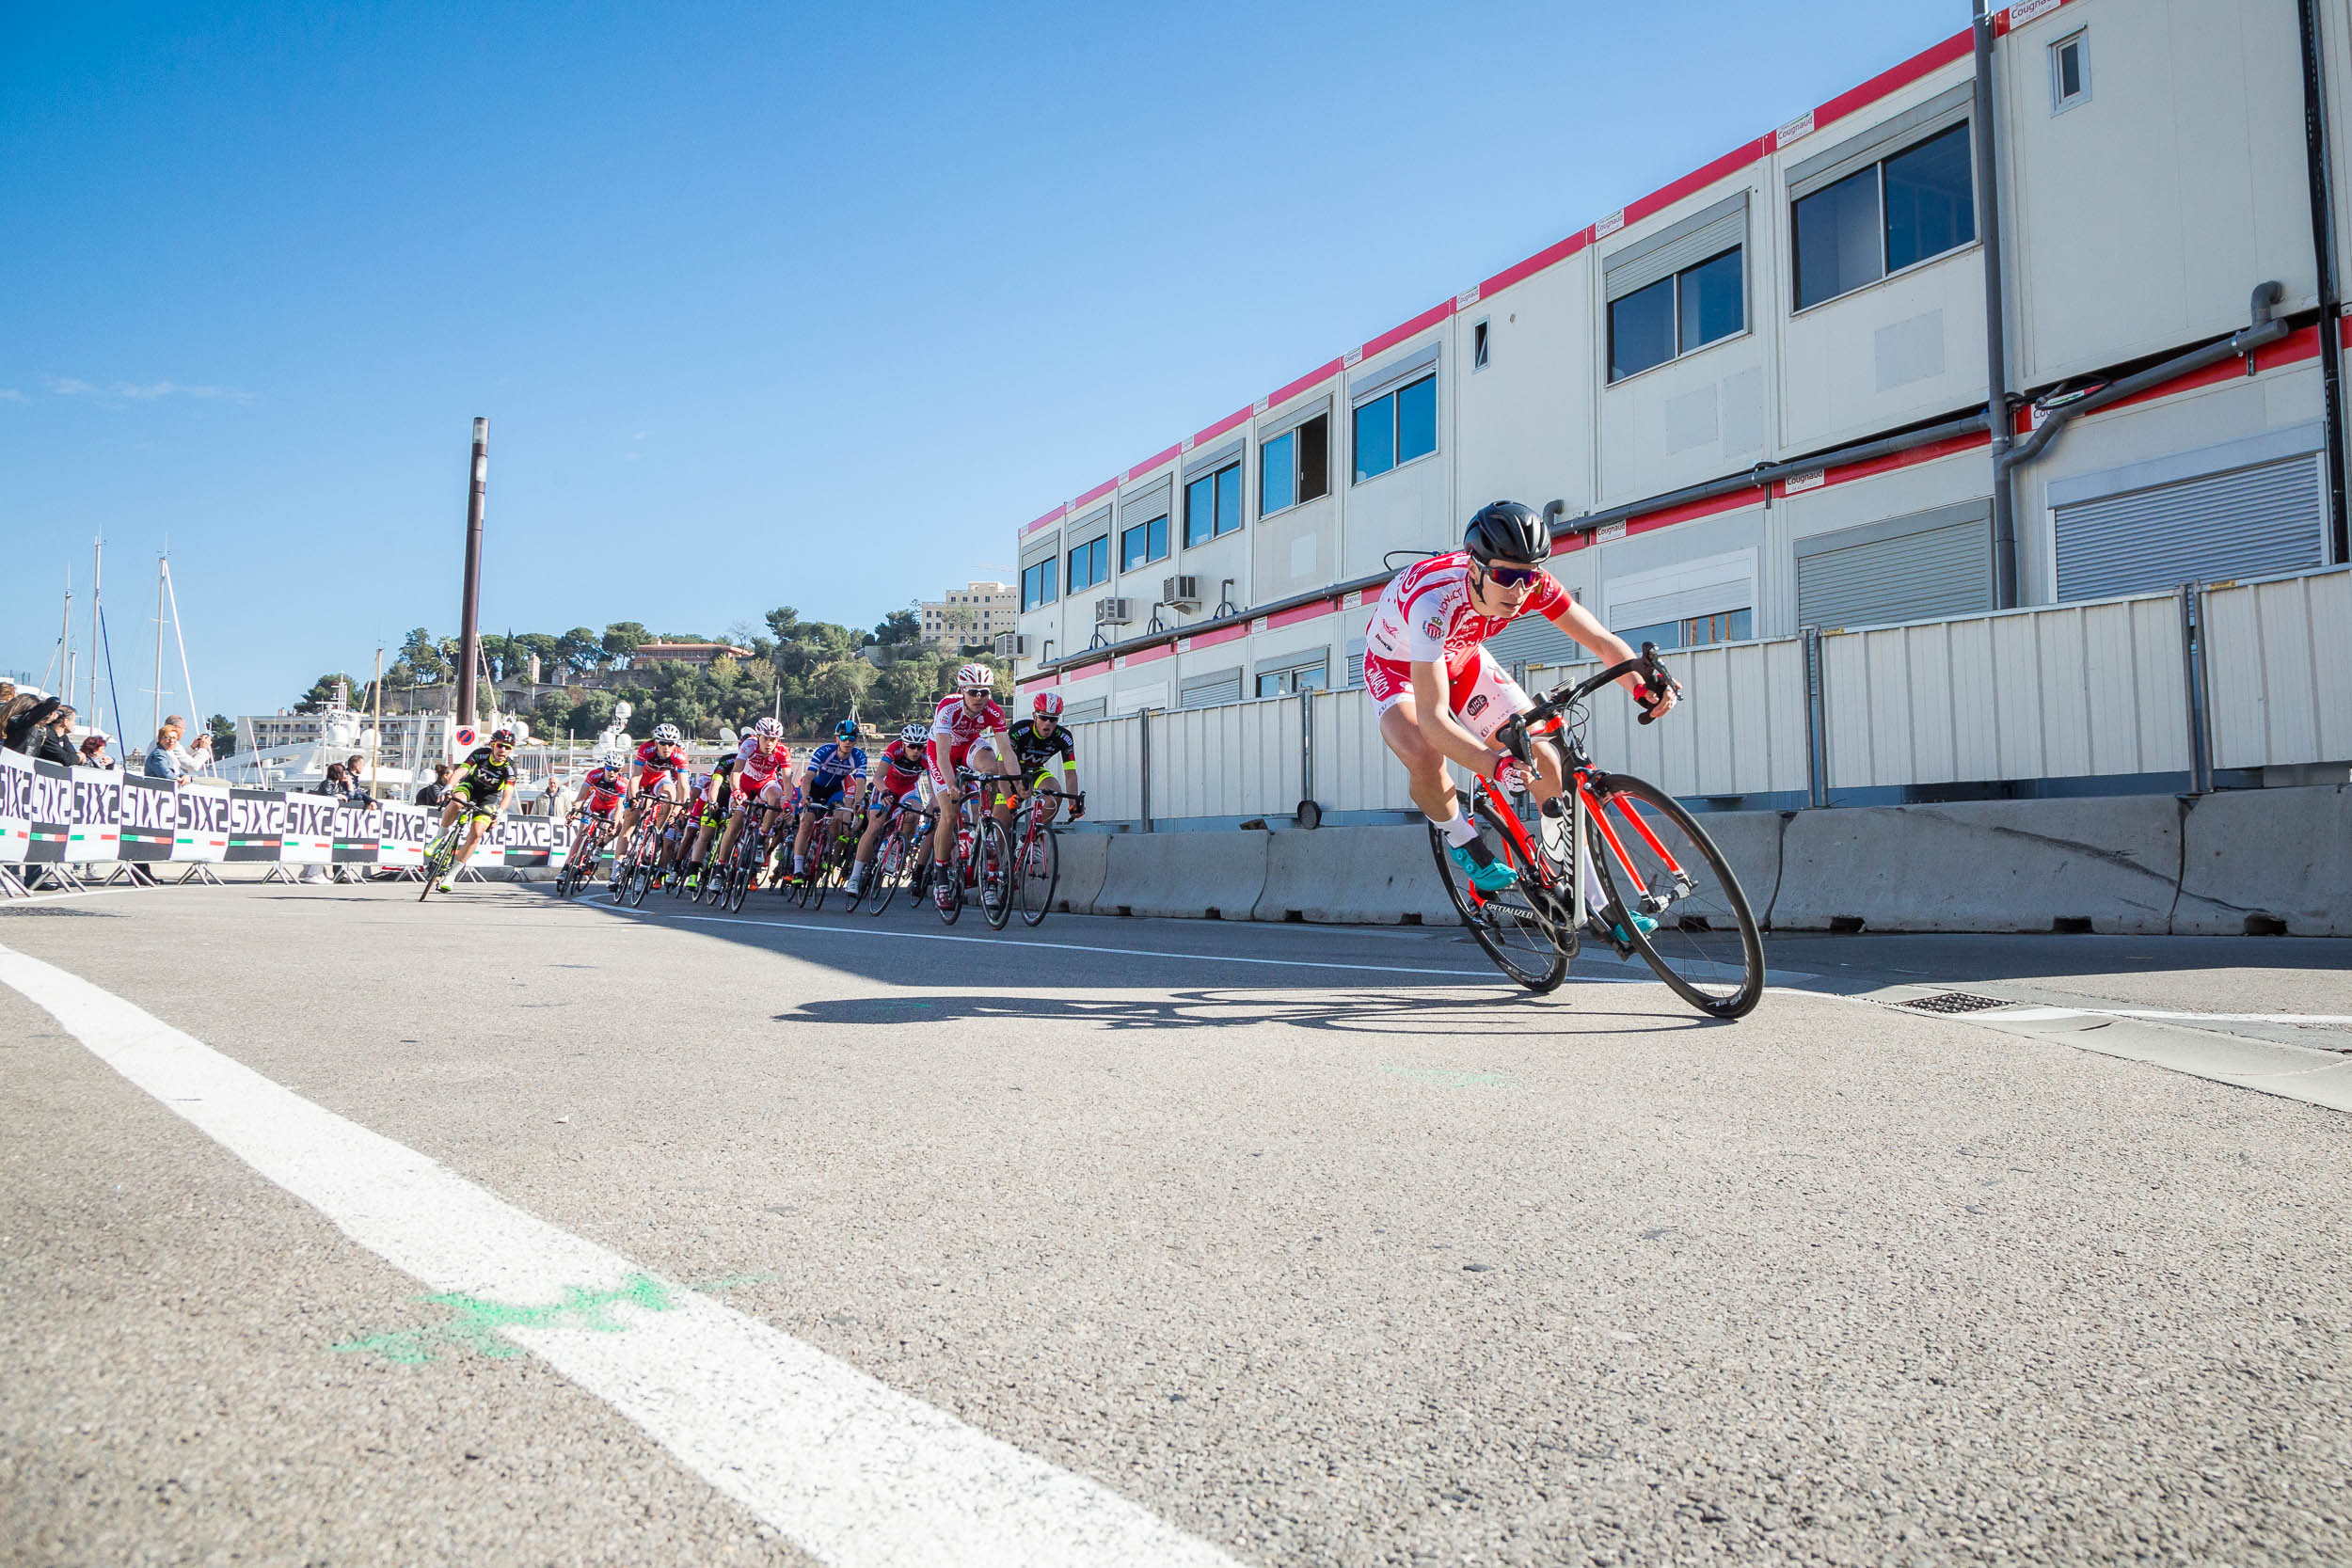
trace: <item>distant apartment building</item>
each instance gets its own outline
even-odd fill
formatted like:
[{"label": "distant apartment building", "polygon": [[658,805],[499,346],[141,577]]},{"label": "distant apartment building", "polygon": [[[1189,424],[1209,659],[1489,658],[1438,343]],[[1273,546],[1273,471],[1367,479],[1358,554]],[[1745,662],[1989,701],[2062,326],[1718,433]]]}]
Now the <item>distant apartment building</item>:
[{"label": "distant apartment building", "polygon": [[702,666],[710,664],[722,657],[743,660],[752,657],[752,649],[721,642],[681,642],[649,641],[639,646],[629,656],[630,666],[634,668],[661,663],[679,663]]},{"label": "distant apartment building", "polygon": [[957,648],[989,646],[999,633],[1013,631],[1019,613],[1012,584],[997,581],[968,582],[961,591],[951,591],[943,600],[921,602],[921,641],[926,646]]}]

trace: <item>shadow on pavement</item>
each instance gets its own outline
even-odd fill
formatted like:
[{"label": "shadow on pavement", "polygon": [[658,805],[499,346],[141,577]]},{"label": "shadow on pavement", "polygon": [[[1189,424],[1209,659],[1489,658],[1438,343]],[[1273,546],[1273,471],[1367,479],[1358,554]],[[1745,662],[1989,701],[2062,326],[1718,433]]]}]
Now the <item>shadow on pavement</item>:
[{"label": "shadow on pavement", "polygon": [[1425,1036],[1434,1028],[1475,1027],[1482,1037],[1508,1034],[1542,1035],[1676,1033],[1725,1025],[1695,1014],[1629,1025],[1626,1013],[1570,1012],[1559,1004],[1520,991],[1452,998],[1371,993],[1345,988],[1319,997],[1282,1001],[1222,988],[1171,992],[1167,1000],[1126,998],[1090,1000],[981,994],[822,999],[771,1016],[779,1023],[873,1024],[913,1022],[1008,1021],[1092,1023],[1114,1030],[1248,1028],[1272,1023],[1339,1032]]}]

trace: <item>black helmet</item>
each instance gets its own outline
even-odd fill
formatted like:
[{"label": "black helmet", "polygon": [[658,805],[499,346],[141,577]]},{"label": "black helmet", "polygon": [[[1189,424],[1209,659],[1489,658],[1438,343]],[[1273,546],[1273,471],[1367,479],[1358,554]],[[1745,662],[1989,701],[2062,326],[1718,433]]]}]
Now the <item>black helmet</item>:
[{"label": "black helmet", "polygon": [[1481,509],[1469,522],[1464,543],[1469,554],[1483,566],[1500,559],[1534,564],[1547,561],[1552,550],[1550,532],[1537,513],[1523,503],[1498,500]]}]

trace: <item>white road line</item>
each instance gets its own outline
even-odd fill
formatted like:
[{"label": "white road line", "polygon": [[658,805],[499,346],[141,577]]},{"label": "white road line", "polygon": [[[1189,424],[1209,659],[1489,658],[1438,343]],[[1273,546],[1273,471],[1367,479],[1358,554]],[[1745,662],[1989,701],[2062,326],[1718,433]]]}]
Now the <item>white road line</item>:
[{"label": "white road line", "polygon": [[1989,1015],[2001,1022],[2044,1022],[2076,1016],[2141,1019],[2192,1022],[2249,1022],[2352,1028],[2352,1016],[2337,1015],[2219,1013],[2083,1006],[2025,1005]]},{"label": "white road line", "polygon": [[[1232,1559],[1093,1482],[1038,1460],[710,1298],[669,1286],[667,1309],[616,1306],[625,1332],[550,1327],[505,1333],[635,1423],[688,1466],[814,1556],[843,1568],[901,1568],[901,1564],[1230,1565]],[[521,1212],[420,1154],[317,1106],[126,1002],[70,974],[0,945],[0,981],[27,996],[108,1065],[387,1261],[438,1291],[459,1291],[519,1307],[555,1304],[573,1287],[609,1291],[653,1272]]]}]

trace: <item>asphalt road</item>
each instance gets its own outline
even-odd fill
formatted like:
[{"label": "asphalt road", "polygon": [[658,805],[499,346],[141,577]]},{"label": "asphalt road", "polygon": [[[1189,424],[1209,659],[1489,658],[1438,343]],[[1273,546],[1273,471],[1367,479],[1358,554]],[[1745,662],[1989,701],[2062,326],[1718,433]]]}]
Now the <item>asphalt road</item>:
[{"label": "asphalt road", "polygon": [[[1034,933],[747,906],[742,921],[554,903],[541,887],[482,886],[421,906],[401,887],[245,887],[109,895],[0,911],[0,947],[95,985],[290,1092],[440,1164],[518,1212],[822,1355],[1244,1563],[1906,1562],[2342,1562],[2352,1558],[2345,1402],[2352,1157],[2344,1112],[1865,998],[1887,985],[2200,1013],[2352,1014],[2352,943],[2139,939],[1773,939],[1790,982],[1740,1025],[1704,1023],[1654,983],[1572,985],[1540,1001],[1514,993],[1455,933],[1057,918]],[[813,1558],[723,1484],[733,1459],[659,1439],[614,1391],[513,1325],[521,1308],[622,1360],[688,1314],[434,1294],[326,1198],[268,1180],[203,1123],[218,1105],[159,1100],[12,983],[0,988],[0,1561],[10,1563],[705,1563],[893,1560],[850,1520]],[[843,1426],[799,1456],[827,1475],[902,1463]],[[398,1207],[357,1163],[336,1202]],[[2352,1030],[2287,1024],[2299,1048],[2352,1049]],[[2214,1037],[2279,1024],[2188,1022]]]}]

